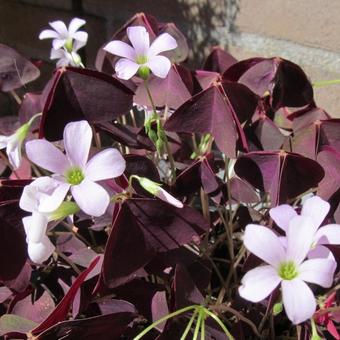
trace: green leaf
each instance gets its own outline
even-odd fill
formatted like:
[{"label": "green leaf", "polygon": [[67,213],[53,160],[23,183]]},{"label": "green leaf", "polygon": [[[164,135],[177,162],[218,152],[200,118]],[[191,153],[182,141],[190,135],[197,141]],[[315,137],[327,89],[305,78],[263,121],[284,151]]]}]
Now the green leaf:
[{"label": "green leaf", "polygon": [[38,324],[30,320],[24,318],[17,315],[11,314],[4,314],[0,319],[0,336],[2,336],[8,333],[13,332],[17,332],[25,334],[36,327]]}]

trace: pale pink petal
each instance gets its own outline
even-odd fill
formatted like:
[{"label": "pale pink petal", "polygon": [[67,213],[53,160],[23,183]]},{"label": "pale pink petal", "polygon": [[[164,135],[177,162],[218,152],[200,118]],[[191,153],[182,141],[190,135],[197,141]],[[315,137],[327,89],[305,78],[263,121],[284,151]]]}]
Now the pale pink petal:
[{"label": "pale pink petal", "polygon": [[148,52],[148,56],[150,57],[155,56],[162,52],[175,49],[177,47],[177,43],[176,41],[171,35],[167,33],[163,33],[156,38],[151,45]]},{"label": "pale pink petal", "polygon": [[81,31],[74,33],[73,36],[74,39],[81,42],[86,43],[88,38],[88,33]]},{"label": "pale pink petal", "polygon": [[302,208],[301,215],[305,216],[309,216],[312,218],[314,225],[315,223],[316,228],[319,227],[327,215],[329,211],[330,207],[330,204],[326,201],[317,196],[314,196],[305,201]]},{"label": "pale pink petal", "polygon": [[1,134],[0,139],[0,149],[6,148],[7,146],[7,144],[10,138],[10,136],[2,136]]},{"label": "pale pink petal", "polygon": [[164,78],[167,76],[171,67],[171,63],[169,59],[163,56],[154,56],[146,64],[157,77]]},{"label": "pale pink petal", "polygon": [[338,224],[329,224],[318,229],[318,230],[315,235],[315,241],[319,244],[330,244],[339,245],[340,243],[340,225]]},{"label": "pale pink petal", "polygon": [[59,35],[56,31],[48,29],[47,30],[43,30],[39,35],[39,39],[41,40],[43,39],[47,39],[52,38],[52,39],[60,37],[59,36]]},{"label": "pale pink petal", "polygon": [[246,226],[244,237],[244,245],[249,251],[269,264],[276,267],[285,259],[285,251],[277,235],[272,231],[269,228],[259,225],[250,224]]},{"label": "pale pink petal", "polygon": [[103,49],[107,51],[112,54],[129,59],[133,61],[135,60],[136,56],[136,54],[133,48],[129,45],[124,42],[117,40],[113,41],[112,41],[106,45]]},{"label": "pale pink petal", "polygon": [[326,247],[321,245],[316,245],[309,251],[308,255],[308,259],[312,259],[319,258],[325,259],[326,258],[335,260],[334,256],[330,250]]},{"label": "pale pink petal", "polygon": [[87,41],[74,40],[73,47],[73,53],[74,53],[80,49],[81,48],[85,46]]},{"label": "pale pink petal", "polygon": [[63,58],[65,57],[65,51],[60,49],[56,50],[52,48],[50,54],[50,58],[51,60]]},{"label": "pale pink petal", "polygon": [[40,243],[34,243],[32,242],[28,243],[28,254],[31,260],[36,263],[39,264],[43,263],[45,261],[51,256],[55,249],[55,247],[46,235]]},{"label": "pale pink petal", "polygon": [[70,23],[69,25],[68,32],[71,37],[73,37],[74,33],[81,27],[84,25],[85,25],[86,21],[82,19],[78,18],[73,18]]},{"label": "pale pink petal", "polygon": [[298,324],[307,320],[312,317],[316,309],[316,305],[315,298],[311,290],[307,285],[307,284],[297,277],[296,279],[290,280],[285,280],[281,282],[283,303],[285,310],[286,314],[293,324]]},{"label": "pale pink petal", "polygon": [[61,49],[65,44],[67,40],[66,39],[62,39],[56,38],[58,39],[54,39],[52,42],[52,44],[53,48],[57,50],[57,49]]},{"label": "pale pink petal", "polygon": [[85,171],[85,177],[92,181],[97,181],[107,179],[115,178],[123,174],[124,170],[125,172],[126,163],[123,157],[118,150],[111,148],[102,151],[98,153],[93,157],[89,161],[86,166]]},{"label": "pale pink petal", "polygon": [[276,269],[269,265],[264,265],[251,270],[242,278],[241,284],[242,284],[239,288],[239,293],[241,297],[249,301],[254,302],[258,302],[264,299],[278,286],[282,279],[278,275]]},{"label": "pale pink petal", "polygon": [[307,260],[300,265],[298,270],[299,274],[299,278],[304,281],[317,284],[325,288],[329,288],[332,284],[335,270],[337,266],[337,264],[334,260],[318,258],[314,259]]},{"label": "pale pink petal", "polygon": [[8,143],[7,147],[6,152],[8,156],[9,161],[15,171],[16,170],[20,167],[22,157],[21,152],[21,147],[22,143],[20,142],[18,143]]},{"label": "pale pink petal", "polygon": [[45,194],[44,199],[40,200],[40,203],[38,208],[40,212],[48,213],[51,212],[55,211],[60,206],[64,199],[70,187],[70,184],[61,182],[59,182],[58,185],[52,194],[53,195],[46,195]]},{"label": "pale pink petal", "polygon": [[269,213],[271,217],[274,221],[282,230],[287,231],[289,225],[289,221],[294,217],[297,216],[297,213],[290,205],[284,204],[271,209],[270,209]]},{"label": "pale pink petal", "polygon": [[135,50],[137,56],[147,56],[150,43],[149,38],[149,34],[145,28],[146,27],[140,26],[133,26],[127,28],[127,34],[130,41]]},{"label": "pale pink petal", "polygon": [[45,140],[40,139],[26,142],[26,153],[30,161],[47,170],[54,173],[60,174],[64,174],[66,170],[71,166],[65,155],[57,148],[51,143]]},{"label": "pale pink petal", "polygon": [[183,204],[182,202],[178,200],[173,196],[165,190],[160,187],[159,190],[159,191],[156,195],[158,198],[178,208],[183,208]]},{"label": "pale pink petal", "polygon": [[93,182],[85,178],[79,185],[73,186],[71,187],[71,191],[74,198],[80,209],[89,215],[98,217],[104,214],[110,202],[110,198],[108,194],[100,185]]},{"label": "pale pink petal", "polygon": [[27,238],[27,242],[32,242],[37,243],[41,242],[46,233],[47,226],[48,222],[48,219],[46,215],[37,212],[33,212],[32,216],[25,217],[22,219]]},{"label": "pale pink petal", "polygon": [[92,140],[92,130],[88,122],[84,120],[81,121],[73,122],[67,124],[64,130],[64,145],[66,152],[67,157],[73,166],[78,166],[83,169],[87,161]]},{"label": "pale pink petal", "polygon": [[68,35],[68,31],[66,26],[65,23],[59,20],[58,21],[50,22],[49,25],[58,33],[61,38],[63,38],[67,39]]},{"label": "pale pink petal", "polygon": [[115,70],[118,78],[122,79],[127,80],[134,76],[137,72],[140,66],[140,65],[128,59],[125,58],[119,59],[115,65]]},{"label": "pale pink petal", "polygon": [[311,248],[315,232],[315,228],[311,217],[305,216],[297,216],[291,219],[287,233],[287,260],[293,261],[298,265],[306,258],[307,254]]}]

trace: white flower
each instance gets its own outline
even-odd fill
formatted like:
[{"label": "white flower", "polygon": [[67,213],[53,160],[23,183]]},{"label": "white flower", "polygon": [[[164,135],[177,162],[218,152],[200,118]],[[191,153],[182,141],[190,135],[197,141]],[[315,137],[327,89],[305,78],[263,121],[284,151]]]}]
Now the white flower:
[{"label": "white flower", "polygon": [[52,254],[55,248],[54,246],[46,235],[47,226],[49,221],[60,219],[76,212],[79,210],[73,202],[62,202],[69,188],[67,184],[56,180],[47,176],[36,179],[24,188],[19,204],[20,208],[33,214],[23,218],[23,223],[26,234],[26,241],[28,245],[28,253],[31,260],[36,263],[42,263]]},{"label": "white flower", "polygon": [[50,29],[44,30],[39,34],[39,39],[46,39],[53,38],[53,48],[56,50],[60,49],[64,47],[70,53],[75,50],[74,47],[74,43],[77,43],[77,47],[78,49],[85,46],[88,38],[88,34],[83,31],[78,31],[78,29],[86,23],[86,20],[75,18],[71,20],[68,29],[65,24],[65,23],[59,20],[49,23],[53,30]]},{"label": "white flower", "polygon": [[[31,141],[26,144],[26,152],[29,159],[41,167],[56,174],[52,177],[65,185],[64,186],[71,189],[72,196],[80,208],[89,215],[98,217],[104,214],[110,202],[110,197],[103,187],[95,182],[107,179],[111,179],[119,176],[125,171],[125,160],[117,149],[109,148],[98,153],[88,161],[89,154],[92,138],[92,130],[87,121],[79,121],[66,124],[64,131],[64,143],[66,155],[49,142],[41,139]],[[51,204],[56,204],[54,197]],[[67,191],[65,188],[64,198]]]},{"label": "white flower", "polygon": [[139,76],[144,79],[147,79],[151,70],[154,75],[161,78],[165,78],[170,70],[171,64],[170,60],[167,57],[159,55],[162,52],[174,49],[177,47],[177,42],[172,36],[167,33],[163,33],[156,38],[150,46],[149,34],[143,26],[127,27],[127,34],[132,46],[129,45],[124,42],[116,40],[109,43],[103,48],[108,52],[124,58],[118,60],[115,66],[115,70],[119,78],[128,80],[138,72]]},{"label": "white flower", "polygon": [[307,216],[296,216],[290,220],[287,232],[287,247],[283,246],[278,236],[268,228],[260,225],[247,225],[244,237],[244,244],[247,249],[255,255],[265,261],[269,265],[263,265],[251,270],[245,275],[241,281],[242,285],[239,289],[240,296],[247,300],[254,302],[258,302],[269,296],[277,286],[281,285],[283,304],[288,318],[295,324],[301,323],[312,317],[316,309],[316,305],[315,298],[312,291],[305,282],[316,284],[328,288],[332,285],[334,273],[337,265],[333,259],[319,258],[309,259],[304,261],[309,251],[313,241],[314,233],[313,228],[311,228],[312,219]]},{"label": "white flower", "polygon": [[68,66],[77,66],[82,65],[81,58],[77,52],[76,53],[77,50],[70,52],[64,49],[60,49],[56,50],[53,48],[51,49],[50,58],[52,60],[59,59],[57,62],[57,67]]}]

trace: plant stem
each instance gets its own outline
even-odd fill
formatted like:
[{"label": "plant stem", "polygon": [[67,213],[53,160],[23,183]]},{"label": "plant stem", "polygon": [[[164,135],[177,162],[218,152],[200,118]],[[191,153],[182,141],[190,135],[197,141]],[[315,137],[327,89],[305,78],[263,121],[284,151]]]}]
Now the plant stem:
[{"label": "plant stem", "polygon": [[330,85],[339,84],[340,84],[340,79],[332,79],[334,80],[330,80],[320,81],[312,83],[313,88],[318,88]]},{"label": "plant stem", "polygon": [[180,339],[181,340],[185,340],[185,338],[186,338],[190,331],[195,318],[196,318],[198,312],[197,309],[196,309],[192,315],[182,335]]},{"label": "plant stem", "polygon": [[138,340],[140,339],[151,330],[156,326],[161,323],[173,317],[177,316],[186,312],[190,310],[196,309],[197,307],[196,305],[193,305],[186,307],[169,314],[156,321],[150,325],[146,328],[133,339],[134,340]]}]

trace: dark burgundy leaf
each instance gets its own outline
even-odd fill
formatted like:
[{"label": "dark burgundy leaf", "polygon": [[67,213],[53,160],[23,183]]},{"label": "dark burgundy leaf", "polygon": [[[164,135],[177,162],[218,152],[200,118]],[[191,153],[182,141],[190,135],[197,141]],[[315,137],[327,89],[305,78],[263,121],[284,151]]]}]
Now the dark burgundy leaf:
[{"label": "dark burgundy leaf", "polygon": [[[21,124],[23,124],[29,121],[35,114],[40,113],[43,111],[43,107],[44,103],[42,94],[30,93],[26,93],[23,98],[22,103],[20,107],[18,115],[19,115],[19,119]],[[36,119],[33,123],[32,128],[33,130],[39,127],[39,119]]]},{"label": "dark burgundy leaf", "polygon": [[[175,65],[173,65],[170,70],[166,78],[163,79],[155,76],[151,75],[148,81],[148,86],[151,93],[153,101],[156,107],[164,107],[166,104],[169,108],[176,109],[191,97],[191,94],[182,79]],[[137,104],[146,106],[151,108],[151,104],[148,95],[147,91],[143,82],[138,86],[134,100]]]},{"label": "dark burgundy leaf", "polygon": [[0,91],[6,92],[14,90],[21,87],[27,83],[32,81],[39,77],[40,73],[39,69],[33,64],[13,49],[5,45],[0,44]]},{"label": "dark burgundy leaf", "polygon": [[89,266],[89,267],[80,274],[76,279],[68,291],[60,302],[49,316],[38,326],[30,332],[34,335],[38,335],[57,323],[65,320],[70,308],[78,290],[88,275],[95,267],[100,258],[99,255]]},{"label": "dark burgundy leaf", "polygon": [[89,340],[106,340],[119,339],[123,334],[127,328],[129,323],[137,316],[129,311],[125,312],[114,313],[76,320],[67,321],[61,322],[47,330],[38,336],[37,340],[53,340],[57,339],[74,340],[84,339]]},{"label": "dark burgundy leaf", "polygon": [[139,273],[145,275],[141,270],[156,254],[175,249],[193,240],[197,240],[209,227],[207,223],[197,211],[191,208],[186,206],[181,209],[172,206],[162,201],[154,199],[129,199],[124,202],[118,215],[113,225],[112,230],[105,251],[103,270],[103,276],[106,283],[109,287],[114,287],[131,280]]},{"label": "dark burgundy leaf", "polygon": [[328,200],[340,187],[340,171],[339,173],[340,165],[340,152],[330,147],[326,147],[317,155],[317,160],[322,166],[325,172],[325,176],[319,184],[317,193],[322,199]]},{"label": "dark burgundy leaf", "polygon": [[324,172],[321,166],[316,162],[310,159],[297,154],[280,151],[271,152],[252,152],[238,158],[235,167],[235,171],[238,176],[247,181],[256,188],[270,194],[271,200],[271,205],[275,206],[282,203],[286,203],[288,199],[291,199],[311,188],[316,187],[323,177]]},{"label": "dark burgundy leaf", "polygon": [[5,281],[14,280],[21,272],[27,260],[27,252],[26,237],[21,219],[28,213],[21,210],[18,205],[18,201],[13,203],[0,206],[0,238],[1,242],[0,247],[0,280]]},{"label": "dark burgundy leaf", "polygon": [[328,145],[340,152],[340,119],[329,119],[321,122],[320,129],[320,138],[318,150],[320,150],[322,146]]},{"label": "dark burgundy leaf", "polygon": [[233,199],[238,202],[249,203],[254,203],[259,201],[260,199],[253,187],[246,182],[237,177],[232,177],[230,180],[230,187],[231,195],[232,199]]},{"label": "dark burgundy leaf", "polygon": [[231,66],[237,62],[237,60],[230,54],[217,45],[216,47],[214,47],[204,63],[203,69],[208,71],[215,72],[222,74]]},{"label": "dark burgundy leaf", "polygon": [[229,157],[236,157],[237,141],[240,138],[243,148],[247,148],[245,137],[239,119],[243,121],[245,117],[249,118],[254,113],[257,103],[257,98],[245,86],[228,82],[228,83],[215,84],[209,88],[199,93],[186,102],[180,107],[176,111],[168,120],[165,125],[165,129],[169,131],[201,134],[208,133],[212,134],[219,149]]},{"label": "dark burgundy leaf", "polygon": [[202,90],[204,90],[208,88],[215,82],[219,82],[221,81],[221,77],[219,73],[208,71],[200,70],[196,70],[195,73],[195,77],[197,80]]},{"label": "dark burgundy leaf", "polygon": [[285,106],[290,107],[301,107],[313,103],[313,89],[311,84],[304,72],[299,66],[287,60],[277,57],[267,59],[265,58],[253,58],[241,61],[230,67],[223,75],[223,79],[233,81],[237,81],[249,87],[255,93],[262,97],[268,91],[271,96],[271,106],[275,112],[280,108]]},{"label": "dark burgundy leaf", "polygon": [[139,133],[141,129],[126,125],[123,125],[116,122],[112,123],[113,122],[106,122],[97,124],[96,125],[97,128],[107,133],[116,141],[131,148],[138,149],[146,149],[151,151],[155,151],[155,146],[148,137],[143,135]]},{"label": "dark burgundy leaf", "polygon": [[64,127],[67,123],[85,119],[92,123],[98,123],[111,121],[119,116],[128,113],[132,105],[133,92],[116,79],[103,73],[87,69],[67,67],[59,69],[55,72],[53,83],[44,106],[40,129],[40,138],[44,137],[49,140],[53,141],[62,139]]},{"label": "dark burgundy leaf", "polygon": [[204,299],[203,295],[196,286],[194,282],[189,273],[185,267],[181,265],[177,265],[175,271],[173,287],[175,303],[174,304],[174,311],[190,305],[196,304],[198,305],[203,303]]}]

